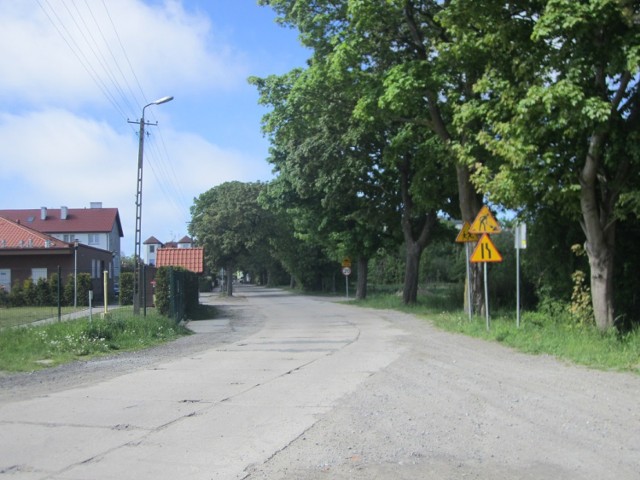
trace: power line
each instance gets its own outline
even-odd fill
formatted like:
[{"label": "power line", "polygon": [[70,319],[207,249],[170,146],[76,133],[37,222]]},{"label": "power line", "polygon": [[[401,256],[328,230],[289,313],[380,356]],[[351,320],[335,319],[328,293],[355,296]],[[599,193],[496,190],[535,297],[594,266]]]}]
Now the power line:
[{"label": "power line", "polygon": [[[131,61],[106,2],[102,0],[105,17],[108,21],[112,32],[119,45],[120,55],[116,54],[101,25],[101,21],[86,0],[84,2],[85,9],[81,11],[75,0],[71,0],[73,9],[69,7],[65,0],[59,0],[63,10],[58,12],[48,0],[38,0],[38,4],[65,43],[110,103],[123,118],[130,118],[124,111],[135,112],[140,111],[141,105],[149,103]],[[167,150],[162,131],[159,127],[157,131],[160,136],[160,146],[155,142],[150,142],[148,153],[150,167],[162,194],[176,209],[179,213],[188,212],[189,204],[186,200],[180,183]],[[128,74],[121,66],[122,59],[126,60]],[[132,83],[136,84],[139,95],[135,93]],[[137,129],[131,126],[132,130],[137,133]],[[70,21],[73,27],[67,25]],[[156,117],[150,111],[152,118]]]}]

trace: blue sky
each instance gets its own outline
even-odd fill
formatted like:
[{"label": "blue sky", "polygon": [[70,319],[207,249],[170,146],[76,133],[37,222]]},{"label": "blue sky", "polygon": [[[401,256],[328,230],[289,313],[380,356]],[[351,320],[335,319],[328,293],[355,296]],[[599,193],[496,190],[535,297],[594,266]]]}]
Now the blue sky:
[{"label": "blue sky", "polygon": [[95,202],[119,209],[125,235],[122,245],[123,254],[132,255],[135,229],[135,200],[139,125],[127,123],[139,119],[143,105],[164,96],[175,96],[172,102],[146,108],[145,118],[160,125],[147,127],[144,159],[142,240],[152,235],[165,242],[186,235],[193,198],[224,181],[265,181],[271,179],[271,167],[266,161],[269,146],[260,129],[260,120],[266,110],[257,104],[257,91],[247,83],[247,77],[281,74],[304,64],[310,53],[299,45],[296,31],[276,25],[274,12],[268,7],[259,7],[256,0],[0,0],[0,41],[3,47],[0,57],[0,197],[0,208],[84,208]]}]

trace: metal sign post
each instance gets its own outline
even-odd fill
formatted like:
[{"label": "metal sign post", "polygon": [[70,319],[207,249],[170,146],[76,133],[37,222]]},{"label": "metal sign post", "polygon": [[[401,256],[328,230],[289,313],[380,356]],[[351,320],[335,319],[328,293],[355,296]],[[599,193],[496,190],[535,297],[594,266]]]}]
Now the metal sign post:
[{"label": "metal sign post", "polygon": [[470,227],[468,232],[480,235],[480,239],[477,243],[470,260],[473,263],[483,263],[485,308],[487,332],[490,328],[489,304],[488,293],[487,263],[502,262],[502,256],[490,238],[490,234],[498,234],[503,230],[487,206],[483,206],[480,210]]},{"label": "metal sign post", "polygon": [[526,240],[526,224],[516,224],[515,231],[515,238],[516,260],[517,266],[516,270],[517,300],[517,327],[520,328],[520,249],[526,249],[527,245]]},{"label": "metal sign post", "polygon": [[470,263],[470,243],[474,243],[478,241],[479,235],[469,232],[471,225],[466,221],[462,226],[460,231],[455,240],[456,243],[464,243],[465,245],[466,258],[467,292],[467,308],[469,319],[471,322],[473,309],[472,302],[471,274]]},{"label": "metal sign post", "polygon": [[484,262],[483,265],[484,284],[485,304],[486,324],[486,328],[488,332],[490,329],[489,302],[488,295],[488,291],[487,268],[487,262]]},{"label": "metal sign post", "polygon": [[342,267],[342,272],[345,277],[346,293],[346,299],[349,299],[349,276],[351,273],[351,268],[349,267]]},{"label": "metal sign post", "polygon": [[465,243],[466,259],[467,288],[468,315],[470,322],[472,319],[473,310],[472,301],[472,294],[471,279],[470,256],[470,243]]}]

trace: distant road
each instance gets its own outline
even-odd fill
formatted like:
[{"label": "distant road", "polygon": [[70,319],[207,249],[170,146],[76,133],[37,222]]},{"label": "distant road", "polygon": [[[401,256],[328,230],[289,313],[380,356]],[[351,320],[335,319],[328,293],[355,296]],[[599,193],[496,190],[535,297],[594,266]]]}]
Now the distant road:
[{"label": "distant road", "polygon": [[232,299],[209,295],[205,301],[221,306],[223,317],[189,324],[198,333],[155,349],[23,375],[0,376],[0,478],[69,480],[86,479],[442,479],[638,479],[640,460],[640,376],[603,372],[563,364],[547,356],[527,356],[490,343],[438,331],[422,320],[397,312],[362,309],[330,299],[292,295],[279,290],[240,285]]}]

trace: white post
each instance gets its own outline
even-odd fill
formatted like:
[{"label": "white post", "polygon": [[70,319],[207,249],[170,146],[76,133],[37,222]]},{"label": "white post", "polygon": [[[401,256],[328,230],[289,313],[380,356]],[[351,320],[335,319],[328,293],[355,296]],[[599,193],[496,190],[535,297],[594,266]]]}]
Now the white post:
[{"label": "white post", "polygon": [[[516,270],[517,296],[517,328],[521,327],[520,326],[520,248],[517,248],[516,251],[517,266]],[[516,236],[519,237],[519,230],[516,230]]]},{"label": "white post", "polygon": [[467,285],[467,291],[468,313],[469,319],[471,322],[473,311],[472,302],[471,279],[470,256],[470,248],[471,246],[469,242],[465,242],[466,259],[466,263]]},{"label": "white post", "polygon": [[485,302],[486,322],[486,326],[488,332],[490,328],[489,303],[488,292],[487,267],[487,262],[483,262],[484,278],[484,284]]},{"label": "white post", "polygon": [[74,310],[77,306],[77,259],[78,241],[76,238],[74,241]]},{"label": "white post", "polygon": [[349,276],[347,275],[345,275],[346,293],[346,298],[348,301],[349,297]]}]

